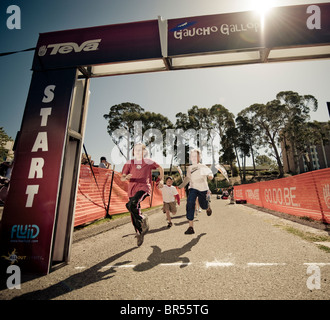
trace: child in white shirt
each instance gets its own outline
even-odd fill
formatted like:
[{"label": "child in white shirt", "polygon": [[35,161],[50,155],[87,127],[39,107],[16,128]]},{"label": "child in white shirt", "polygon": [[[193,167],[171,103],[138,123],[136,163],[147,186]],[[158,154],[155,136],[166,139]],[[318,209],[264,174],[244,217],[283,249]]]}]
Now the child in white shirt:
[{"label": "child in white shirt", "polygon": [[163,204],[163,209],[166,214],[167,219],[168,223],[168,227],[169,229],[172,225],[171,218],[171,212],[174,216],[176,214],[177,210],[176,205],[176,201],[180,206],[180,197],[178,193],[176,188],[172,185],[173,181],[172,177],[167,177],[166,180],[165,184],[161,189],[163,197],[163,201],[164,205]]},{"label": "child in white shirt", "polygon": [[179,188],[183,186],[189,182],[190,186],[187,200],[186,211],[186,216],[189,222],[189,227],[185,233],[186,234],[194,234],[193,224],[195,209],[196,199],[198,199],[199,204],[202,209],[206,211],[208,216],[212,215],[212,210],[210,207],[207,195],[209,189],[207,179],[213,179],[213,174],[211,170],[204,164],[200,163],[201,153],[199,149],[195,149],[190,152],[190,156],[192,165],[188,167],[187,172],[187,176],[183,184],[179,186]]}]

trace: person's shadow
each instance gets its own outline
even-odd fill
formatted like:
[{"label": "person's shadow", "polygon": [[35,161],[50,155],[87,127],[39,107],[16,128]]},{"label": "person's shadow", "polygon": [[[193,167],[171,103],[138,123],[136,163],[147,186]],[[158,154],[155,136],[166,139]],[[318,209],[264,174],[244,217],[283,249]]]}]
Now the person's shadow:
[{"label": "person's shadow", "polygon": [[[90,268],[78,273],[74,274],[70,276],[64,280],[42,290],[38,290],[28,293],[24,294],[13,299],[14,300],[50,300],[67,293],[84,287],[96,282],[109,279],[113,277],[113,273],[116,272],[115,268],[111,268],[101,269],[104,267],[120,258],[126,254],[138,248],[133,246],[133,248],[126,250],[106,259]],[[124,262],[117,263],[113,266],[118,266],[127,264],[132,261],[122,261]]]},{"label": "person's shadow", "polygon": [[132,269],[139,272],[144,271],[151,269],[156,266],[163,263],[171,263],[182,262],[180,268],[186,267],[190,261],[188,257],[184,257],[183,255],[188,252],[191,251],[192,247],[198,243],[202,236],[206,235],[206,233],[201,233],[198,237],[193,239],[181,248],[171,249],[163,252],[158,246],[151,246],[153,249],[153,251],[147,259],[147,261],[139,264]]},{"label": "person's shadow", "polygon": [[[97,264],[81,272],[71,275],[65,279],[42,290],[36,290],[13,298],[13,300],[50,300],[72,291],[85,287],[93,283],[104,280],[111,279],[116,271],[116,268],[102,268],[114,262],[126,254],[138,248],[139,247],[134,247],[121,252],[100,262]],[[163,252],[162,253],[160,248],[156,246],[152,246],[154,252],[148,257],[148,261],[135,266],[134,271],[144,271],[152,268],[161,263],[171,263],[180,261],[182,262],[181,269],[189,264],[189,259],[186,257],[182,257],[182,255],[190,251],[194,245],[198,243],[201,237],[205,235],[204,233],[195,238],[181,248],[168,250]],[[124,265],[132,262],[127,260],[115,263],[113,267]]]}]

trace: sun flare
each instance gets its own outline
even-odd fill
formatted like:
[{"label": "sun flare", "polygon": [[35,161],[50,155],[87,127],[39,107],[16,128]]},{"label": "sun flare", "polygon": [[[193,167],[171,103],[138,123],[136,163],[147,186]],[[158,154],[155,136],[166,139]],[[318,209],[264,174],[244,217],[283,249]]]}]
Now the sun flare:
[{"label": "sun flare", "polygon": [[251,1],[252,9],[253,10],[260,16],[260,22],[262,32],[264,30],[265,22],[265,18],[267,14],[275,4],[275,0],[249,0]]},{"label": "sun flare", "polygon": [[252,8],[256,11],[263,15],[269,11],[275,4],[275,0],[251,0]]}]

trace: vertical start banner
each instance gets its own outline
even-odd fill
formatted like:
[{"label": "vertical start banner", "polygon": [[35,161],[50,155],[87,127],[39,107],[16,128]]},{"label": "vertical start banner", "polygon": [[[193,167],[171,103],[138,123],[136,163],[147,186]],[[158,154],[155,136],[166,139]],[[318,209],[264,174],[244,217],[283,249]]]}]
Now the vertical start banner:
[{"label": "vertical start banner", "polygon": [[63,152],[65,147],[66,136],[72,93],[76,78],[76,69],[68,69],[33,73],[31,84],[19,136],[11,180],[10,189],[4,210],[2,220],[1,259],[7,260],[8,264],[16,264],[20,267],[22,272],[29,272],[47,274],[50,268],[51,254],[56,216],[59,186],[61,176]]}]

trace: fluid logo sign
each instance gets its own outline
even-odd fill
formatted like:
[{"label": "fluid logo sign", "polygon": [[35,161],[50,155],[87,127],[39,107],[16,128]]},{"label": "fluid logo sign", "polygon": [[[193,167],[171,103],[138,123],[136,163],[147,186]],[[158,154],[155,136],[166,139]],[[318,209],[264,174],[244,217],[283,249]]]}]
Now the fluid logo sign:
[{"label": "fluid logo sign", "polygon": [[39,48],[38,55],[41,56],[45,56],[47,52],[48,49],[53,49],[50,51],[50,55],[63,54],[67,54],[72,52],[77,53],[84,51],[86,52],[99,50],[98,49],[98,47],[102,39],[97,39],[93,40],[89,40],[84,42],[80,45],[74,42],[70,42],[60,43],[54,44],[44,45]]},{"label": "fluid logo sign", "polygon": [[37,238],[39,234],[39,230],[40,231],[38,226],[34,224],[30,225],[13,225],[12,229],[11,230],[11,240],[32,240]]}]

